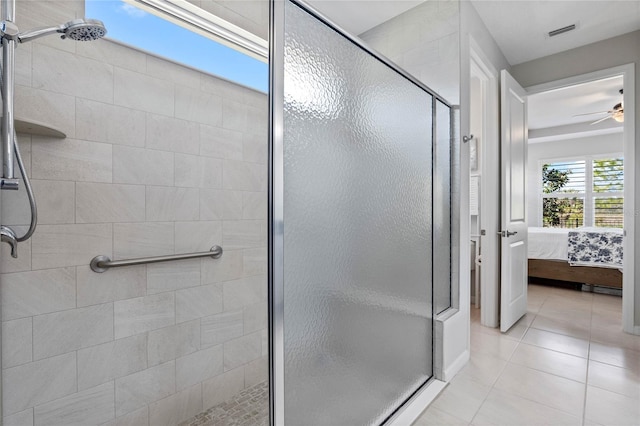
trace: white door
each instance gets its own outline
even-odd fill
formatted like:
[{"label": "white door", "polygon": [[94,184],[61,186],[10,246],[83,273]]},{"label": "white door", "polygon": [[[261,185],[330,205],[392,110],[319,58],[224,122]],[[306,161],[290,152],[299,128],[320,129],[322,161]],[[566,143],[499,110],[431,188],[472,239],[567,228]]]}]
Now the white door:
[{"label": "white door", "polygon": [[504,333],[525,314],[527,309],[527,231],[525,186],[526,180],[528,127],[527,122],[527,104],[526,93],[510,74],[502,69],[501,74],[501,225],[501,290],[500,329]]}]

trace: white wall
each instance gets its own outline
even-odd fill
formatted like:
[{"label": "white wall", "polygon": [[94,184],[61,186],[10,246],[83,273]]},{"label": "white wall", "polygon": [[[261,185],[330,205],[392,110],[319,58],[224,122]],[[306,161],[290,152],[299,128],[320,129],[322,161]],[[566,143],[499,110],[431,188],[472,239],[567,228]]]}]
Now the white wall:
[{"label": "white wall", "polygon": [[583,155],[616,154],[623,153],[623,142],[622,133],[611,134],[572,139],[539,143],[530,143],[528,152],[527,189],[527,203],[529,226],[542,226],[541,202],[539,196],[542,181],[541,162],[549,160],[570,158]]},{"label": "white wall", "polygon": [[360,37],[368,44],[418,79],[453,105],[459,104],[459,4],[458,0],[438,0],[426,2],[361,34]]},{"label": "white wall", "polygon": [[[631,117],[626,119],[635,119],[635,123],[640,123],[640,52],[640,30],[627,34],[574,49],[517,65],[512,68],[512,75],[525,87],[536,85],[618,66],[635,63],[635,103],[636,107],[635,118]],[[635,279],[634,299],[635,313],[634,323],[636,328],[640,328],[640,280]],[[635,204],[634,209],[635,229],[640,230],[640,217],[637,213],[640,209],[640,184],[635,187]],[[633,246],[636,253],[640,253],[640,232],[636,232]],[[640,164],[640,149],[635,149],[635,159],[630,159],[626,162],[632,161],[636,164]],[[640,129],[636,126],[636,132],[634,136],[635,146],[640,143]]]}]

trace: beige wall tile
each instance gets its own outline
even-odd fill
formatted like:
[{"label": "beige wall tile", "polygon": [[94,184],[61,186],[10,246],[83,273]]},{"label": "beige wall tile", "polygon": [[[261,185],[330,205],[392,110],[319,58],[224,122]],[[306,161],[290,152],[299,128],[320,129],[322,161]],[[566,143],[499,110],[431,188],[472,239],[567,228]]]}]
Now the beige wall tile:
[{"label": "beige wall tile", "polygon": [[[200,221],[196,222],[175,222],[175,249],[177,253],[182,253],[206,251],[210,250],[213,245],[222,245],[222,223],[219,221]],[[203,258],[204,261],[210,260],[214,263],[219,262],[221,259],[211,259]]]},{"label": "beige wall tile", "polygon": [[165,255],[174,253],[174,227],[173,223],[129,223],[127,224],[114,224],[114,233],[113,237],[114,245],[114,259],[124,259],[140,257]]},{"label": "beige wall tile", "polygon": [[175,182],[176,186],[198,188],[222,188],[222,160],[213,158],[201,157],[194,155],[176,154],[175,161]]},{"label": "beige wall tile", "polygon": [[[57,181],[35,180],[31,181],[37,205],[38,213],[38,223],[43,224],[69,224],[75,222],[75,183],[67,181]],[[24,218],[30,221],[30,213],[26,209],[23,214]]]},{"label": "beige wall tile", "polygon": [[76,304],[76,291],[75,272],[74,268],[61,268],[39,271],[2,274],[1,298],[2,302],[2,317],[4,321],[74,308]]},{"label": "beige wall tile", "polygon": [[178,390],[182,390],[215,376],[223,373],[223,353],[222,346],[217,346],[195,352],[176,360],[176,384]]},{"label": "beige wall tile", "polygon": [[32,349],[33,351],[32,336],[33,331],[32,324],[32,317],[9,321],[2,322],[2,368],[8,368],[27,363],[32,361]]},{"label": "beige wall tile", "polygon": [[145,187],[141,185],[121,185],[77,182],[76,187],[76,200],[75,215],[77,223],[127,222],[145,221]]},{"label": "beige wall tile", "polygon": [[64,426],[62,425],[100,424],[113,418],[115,410],[114,387],[114,383],[110,382],[105,384],[70,395],[49,403],[37,406],[34,413],[35,425],[49,426],[56,425]]},{"label": "beige wall tile", "polygon": [[261,332],[256,332],[224,343],[224,367],[225,371],[231,370],[261,357],[262,355],[262,343]]},{"label": "beige wall tile", "polygon": [[120,338],[142,333],[175,324],[175,297],[174,293],[162,293],[160,294],[114,302],[115,319],[115,337]]},{"label": "beige wall tile", "polygon": [[141,334],[113,341],[79,350],[77,354],[78,384],[78,390],[84,390],[145,369],[147,365],[147,334]]},{"label": "beige wall tile", "polygon": [[32,140],[32,178],[37,179],[96,182],[112,182],[112,145],[101,143],[70,139],[50,139],[34,136]]},{"label": "beige wall tile", "polygon": [[201,124],[200,127],[200,155],[226,159],[239,160],[243,160],[243,132],[237,131]]},{"label": "beige wall tile", "polygon": [[222,78],[217,78],[212,75],[203,73],[202,75],[200,89],[209,93],[214,94],[227,99],[237,100],[244,98],[244,94],[248,89],[246,87],[233,83]]},{"label": "beige wall tile", "polygon": [[178,118],[219,127],[222,123],[222,98],[213,94],[202,91],[181,86],[177,86],[175,98],[175,116]]},{"label": "beige wall tile", "polygon": [[187,355],[200,349],[200,319],[167,327],[149,332],[147,354],[148,352],[148,365],[151,366],[161,364],[179,357]]},{"label": "beige wall tile", "polygon": [[141,147],[145,145],[145,113],[141,111],[80,98],[76,98],[76,134],[78,139]]},{"label": "beige wall tile", "polygon": [[267,250],[265,246],[264,248],[248,249],[243,250],[243,272],[244,276],[261,275],[267,274]]},{"label": "beige wall tile", "polygon": [[225,249],[222,257],[212,262],[202,261],[202,284],[208,284],[238,279],[243,276],[243,255],[242,250],[227,250]]},{"label": "beige wall tile", "polygon": [[244,389],[244,368],[238,368],[212,378],[203,382],[203,404],[205,410],[221,403],[231,398]]},{"label": "beige wall tile", "polygon": [[266,133],[257,135],[249,134],[243,134],[243,161],[262,164],[267,164],[268,158],[268,138]]},{"label": "beige wall tile", "polygon": [[70,353],[6,369],[3,372],[3,413],[7,416],[24,410],[28,408],[54,400],[76,392],[76,352]]},{"label": "beige wall tile", "polygon": [[114,90],[113,101],[117,105],[153,113],[171,116],[174,114],[174,85],[165,81],[139,73],[115,67],[114,74]]},{"label": "beige wall tile", "polygon": [[267,194],[264,192],[243,192],[243,219],[259,219],[264,220],[267,216]]},{"label": "beige wall tile", "polygon": [[33,326],[33,344],[34,360],[42,359],[113,340],[113,305],[111,303],[53,313],[34,317]]},{"label": "beige wall tile", "polygon": [[266,230],[264,226],[264,222],[259,220],[246,220],[242,221],[224,221],[223,226],[223,238],[224,246],[228,249],[233,249],[252,248],[264,246],[266,243]]},{"label": "beige wall tile", "polygon": [[8,416],[4,417],[2,422],[3,426],[33,426],[33,408]]},{"label": "beige wall tile", "polygon": [[76,271],[77,289],[77,306],[81,307],[137,297],[144,296],[146,291],[146,268],[143,264],[142,266],[135,266],[116,268],[111,269],[103,273],[97,273],[91,270],[89,266],[78,266]]},{"label": "beige wall tile", "polygon": [[151,426],[149,423],[148,408],[149,407],[145,406],[144,407],[132,412],[119,417],[100,426]]},{"label": "beige wall tile", "polygon": [[136,410],[146,405],[164,398],[176,392],[176,367],[174,361],[168,362],[116,380],[115,385],[116,407],[116,416],[121,416],[125,414]]},{"label": "beige wall tile", "polygon": [[258,303],[266,299],[267,285],[267,281],[265,276],[254,276],[237,280],[224,282],[223,284],[224,300],[224,310],[227,311],[239,309]]},{"label": "beige wall tile", "polygon": [[246,90],[243,94],[243,102],[248,105],[254,107],[258,108],[262,108],[266,110],[268,109],[268,96],[264,93],[259,91],[253,90]]},{"label": "beige wall tile", "polygon": [[243,334],[243,312],[239,310],[237,311],[224,312],[206,317],[201,319],[201,343],[203,348],[219,345],[225,342],[241,337]]},{"label": "beige wall tile", "polygon": [[86,98],[104,102],[112,102],[114,95],[114,71],[113,66],[104,62],[80,56],[67,52],[38,44],[33,45],[33,65],[32,84],[34,88]]},{"label": "beige wall tile", "polygon": [[176,320],[178,323],[188,321],[222,312],[223,304],[223,297],[222,286],[218,284],[211,284],[203,286],[190,288],[176,291]]},{"label": "beige wall tile", "polygon": [[20,49],[15,49],[15,84],[30,87],[32,82],[32,44],[27,43],[22,45]]},{"label": "beige wall tile", "polygon": [[223,220],[241,220],[243,217],[242,209],[243,211],[243,196],[244,192],[240,191],[222,191],[223,215]]},{"label": "beige wall tile", "polygon": [[181,65],[175,62],[171,62],[161,58],[152,55],[148,55],[147,60],[147,65],[146,74],[172,82],[177,84],[194,88],[199,88],[201,75],[202,73],[193,69]]},{"label": "beige wall tile", "polygon": [[269,370],[268,357],[264,356],[248,363],[244,366],[245,374],[245,387],[247,388],[258,384],[266,381],[269,377]]},{"label": "beige wall tile", "polygon": [[93,256],[101,254],[109,256],[112,251],[112,224],[75,224],[73,225],[45,225],[39,226],[32,239],[32,264],[34,269],[43,269],[64,266],[78,266],[88,264]]},{"label": "beige wall tile", "polygon": [[224,160],[223,165],[223,189],[262,192],[266,191],[267,176],[265,167],[257,164],[232,160]]},{"label": "beige wall tile", "polygon": [[223,106],[223,128],[236,131],[246,131],[247,125],[248,106],[243,103],[228,99],[224,99]]},{"label": "beige wall tile", "polygon": [[[3,244],[0,249],[2,252],[2,256],[0,256],[0,270],[4,273],[9,273],[27,271],[31,271],[31,255],[32,241],[28,240],[19,244],[18,251],[18,258],[11,257],[10,252],[10,246],[7,244]],[[13,227],[14,231],[19,232],[22,236],[28,227],[24,227]]]},{"label": "beige wall tile", "polygon": [[211,221],[223,220],[223,217],[225,208],[224,201],[224,192],[219,190],[209,189],[200,189],[200,220]]},{"label": "beige wall tile", "polygon": [[247,107],[246,124],[245,132],[252,134],[259,135],[264,135],[268,130],[268,109],[265,107]]},{"label": "beige wall tile", "polygon": [[268,322],[267,313],[267,304],[265,300],[261,302],[256,304],[250,305],[245,307],[243,312],[244,324],[244,334],[247,334],[256,331],[262,330],[267,328],[267,320]]},{"label": "beige wall tile", "polygon": [[200,146],[200,134],[199,125],[194,122],[161,115],[148,113],[146,117],[146,147],[151,149],[192,154],[197,154]]},{"label": "beige wall tile", "polygon": [[145,72],[146,68],[147,56],[146,54],[136,49],[122,45],[114,41],[103,39],[88,43],[76,43],[75,45],[77,54],[86,57],[97,59],[122,68],[128,69],[132,71]]},{"label": "beige wall tile", "polygon": [[200,383],[183,391],[170,396],[164,399],[149,405],[149,414],[150,424],[157,426],[174,426],[193,417],[203,411],[202,398],[202,388]]},{"label": "beige wall tile", "polygon": [[16,86],[14,103],[15,117],[37,117],[40,122],[46,123],[63,132],[70,138],[75,137],[75,98],[71,96],[23,86]]},{"label": "beige wall tile", "polygon": [[113,146],[113,183],[123,183],[153,185],[174,185],[174,153],[153,150],[120,146]]},{"label": "beige wall tile", "polygon": [[153,294],[201,285],[200,272],[200,259],[192,259],[173,262],[150,264],[147,267],[147,294]]},{"label": "beige wall tile", "polygon": [[191,188],[157,187],[146,187],[146,217],[147,221],[182,221],[197,220],[199,215],[199,189]]}]

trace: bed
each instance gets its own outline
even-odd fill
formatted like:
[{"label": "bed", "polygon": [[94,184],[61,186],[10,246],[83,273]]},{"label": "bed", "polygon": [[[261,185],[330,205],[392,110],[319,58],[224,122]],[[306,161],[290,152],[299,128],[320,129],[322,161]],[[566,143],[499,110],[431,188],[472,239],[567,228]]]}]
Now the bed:
[{"label": "bed", "polygon": [[578,228],[574,229],[560,228],[542,228],[530,227],[528,234],[528,257],[529,277],[616,288],[622,288],[622,261],[623,257],[622,246],[623,234],[621,229],[609,228]]}]

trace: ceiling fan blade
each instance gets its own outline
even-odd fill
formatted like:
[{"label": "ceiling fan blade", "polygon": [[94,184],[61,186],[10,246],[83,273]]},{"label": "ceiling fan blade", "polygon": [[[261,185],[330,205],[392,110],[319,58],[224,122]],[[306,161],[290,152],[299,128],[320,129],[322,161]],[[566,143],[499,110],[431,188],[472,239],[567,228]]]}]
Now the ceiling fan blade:
[{"label": "ceiling fan blade", "polygon": [[602,111],[600,112],[595,112],[579,114],[574,115],[571,117],[575,117],[588,115],[601,114],[606,113],[610,113],[613,111]]},{"label": "ceiling fan blade", "polygon": [[590,123],[590,125],[594,125],[603,121],[609,118],[612,118],[611,115],[609,115],[605,117],[598,120],[594,122]]}]

